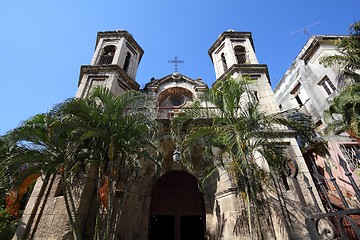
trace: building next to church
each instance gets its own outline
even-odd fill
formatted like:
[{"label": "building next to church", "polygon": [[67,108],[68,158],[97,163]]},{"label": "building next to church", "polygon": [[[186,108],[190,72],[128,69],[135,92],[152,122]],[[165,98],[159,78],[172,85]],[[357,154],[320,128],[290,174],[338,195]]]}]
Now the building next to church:
[{"label": "building next to church", "polygon": [[[336,47],[336,42],[346,36],[321,35],[317,35],[309,38],[309,39],[275,88],[274,93],[280,109],[284,111],[295,108],[311,117],[313,122],[316,126],[316,130],[324,135],[328,144],[328,154],[322,156],[311,154],[306,156],[308,162],[315,162],[319,171],[324,177],[329,177],[329,174],[326,170],[327,165],[331,170],[334,177],[339,180],[339,184],[350,198],[355,196],[352,186],[346,179],[346,171],[340,166],[341,158],[345,161],[356,182],[359,183],[359,174],[360,160],[357,154],[360,154],[360,144],[356,139],[352,138],[346,133],[339,135],[332,135],[328,136],[323,134],[326,125],[326,121],[324,113],[329,107],[333,99],[347,86],[352,83],[350,79],[346,79],[343,74],[341,68],[337,65],[326,67],[321,63],[321,59],[327,56],[343,54]],[[338,198],[334,197],[334,201],[342,202]]]},{"label": "building next to church", "polygon": [[[116,234],[115,239],[137,240],[172,239],[249,239],[249,234],[244,223],[244,199],[237,192],[228,173],[219,167],[213,177],[205,183],[203,192],[198,189],[200,173],[196,168],[189,170],[179,162],[173,161],[173,155],[176,148],[173,140],[169,132],[164,131],[160,139],[163,155],[163,163],[160,175],[150,173],[128,186],[122,209],[115,209],[115,213],[121,211],[121,217],[114,230]],[[144,51],[128,31],[110,31],[97,33],[96,48],[90,64],[81,67],[76,97],[85,98],[94,87],[100,85],[110,89],[115,95],[130,90],[142,91],[156,100],[157,119],[166,129],[173,117],[185,107],[190,105],[199,95],[209,87],[200,79],[193,79],[178,72],[171,73],[159,79],[151,79],[142,90],[136,80],[136,73]],[[313,221],[312,214],[324,210],[317,191],[308,191],[316,188],[295,137],[291,134],[284,134],[284,138],[274,139],[287,149],[293,165],[289,173],[276,183],[276,187],[267,189],[268,207],[263,219],[264,235],[267,239],[307,239],[314,234],[307,226]],[[254,43],[250,32],[237,32],[230,30],[221,34],[210,48],[208,52],[214,66],[216,78],[213,85],[226,80],[228,76],[247,75],[256,81],[250,86],[260,104],[260,109],[269,114],[280,111],[271,87],[267,66],[258,62],[255,52]],[[30,197],[14,239],[71,239],[72,235],[68,224],[63,195],[58,191],[60,182],[59,177],[53,176],[53,180],[45,182],[39,178]],[[95,206],[96,196],[94,177],[90,171],[82,182],[79,190],[77,211],[84,239],[93,239],[96,210]],[[200,148],[194,150],[192,162],[201,163],[205,157]],[[214,153],[213,159],[219,157]]]}]

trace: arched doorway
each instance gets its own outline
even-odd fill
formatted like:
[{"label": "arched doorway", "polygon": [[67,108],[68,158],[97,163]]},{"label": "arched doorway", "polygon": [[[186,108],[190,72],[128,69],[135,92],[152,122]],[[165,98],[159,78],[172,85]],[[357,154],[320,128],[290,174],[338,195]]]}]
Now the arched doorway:
[{"label": "arched doorway", "polygon": [[150,205],[150,209],[149,230],[150,240],[166,239],[167,240],[203,240],[205,233],[205,213],[204,200],[202,195],[198,188],[198,182],[196,178],[185,171],[172,171],[165,174],[155,183],[152,193],[152,197]]}]

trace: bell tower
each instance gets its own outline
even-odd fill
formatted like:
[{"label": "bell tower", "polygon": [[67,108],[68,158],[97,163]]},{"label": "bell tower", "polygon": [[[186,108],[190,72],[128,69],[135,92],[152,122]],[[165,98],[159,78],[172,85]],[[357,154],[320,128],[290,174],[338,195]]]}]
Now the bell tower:
[{"label": "bell tower", "polygon": [[260,110],[262,110],[269,113],[279,111],[270,83],[270,79],[267,66],[266,64],[259,64],[257,57],[256,57],[254,45],[251,32],[236,32],[233,30],[229,30],[222,33],[211,47],[208,52],[214,66],[216,80],[213,84],[214,87],[220,81],[226,80],[229,76],[236,77],[240,75],[247,76],[254,80],[254,83],[250,85],[250,90],[254,92],[256,99],[260,104]]},{"label": "bell tower", "polygon": [[101,32],[97,33],[96,48],[90,64],[81,66],[78,88],[76,95],[76,97],[81,98],[86,97],[94,86],[101,85],[111,90],[115,94],[120,94],[125,91],[133,89],[134,90],[138,90],[140,86],[135,80],[138,66],[144,52],[129,32],[122,30]]}]

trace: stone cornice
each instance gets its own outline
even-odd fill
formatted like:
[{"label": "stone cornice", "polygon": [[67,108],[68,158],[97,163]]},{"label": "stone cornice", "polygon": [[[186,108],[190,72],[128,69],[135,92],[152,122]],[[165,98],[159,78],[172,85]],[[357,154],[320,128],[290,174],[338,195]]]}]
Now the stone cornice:
[{"label": "stone cornice", "polygon": [[207,85],[203,82],[200,80],[194,80],[184,75],[177,73],[175,74],[168,75],[160,79],[156,79],[152,80],[145,85],[144,90],[146,91],[150,89],[154,89],[152,90],[156,92],[158,91],[156,90],[159,86],[168,82],[186,82],[195,87],[193,88],[197,91],[203,91],[207,89]]},{"label": "stone cornice", "polygon": [[131,79],[123,69],[117,65],[94,65],[96,66],[88,65],[83,65],[81,67],[78,85],[80,85],[81,80],[84,74],[91,74],[96,75],[100,73],[104,73],[115,72],[119,74],[122,78],[122,81],[126,84],[132,89],[137,90],[139,90],[140,86],[138,83]]},{"label": "stone cornice", "polygon": [[97,46],[100,39],[103,38],[115,39],[119,39],[123,37],[130,43],[138,50],[139,50],[140,54],[139,63],[144,53],[144,51],[141,47],[135,40],[133,37],[128,31],[124,30],[118,30],[116,31],[112,31],[98,32],[95,46]]},{"label": "stone cornice", "polygon": [[211,55],[219,46],[226,38],[232,38],[245,39],[249,39],[254,50],[255,53],[255,50],[251,32],[240,32],[230,31],[226,31],[219,35],[218,39],[215,42],[210,48],[208,51],[208,53],[211,59],[212,59],[212,57]]},{"label": "stone cornice", "polygon": [[269,84],[271,85],[270,80],[270,78],[267,66],[266,64],[234,64],[215,81],[212,85],[214,87],[218,82],[223,80],[227,78],[235,73],[238,73],[242,75],[250,75],[258,73],[265,73],[268,79]]},{"label": "stone cornice", "polygon": [[333,44],[334,45],[335,45],[335,41],[340,39],[344,37],[345,36],[339,36],[325,35],[321,35],[319,36],[314,36],[311,38],[309,40],[305,46],[304,47],[302,51],[299,55],[299,59],[303,60],[308,61],[316,51],[321,44],[328,42]]},{"label": "stone cornice", "polygon": [[281,79],[277,84],[274,89],[275,93],[279,87],[287,81],[287,78],[289,74],[299,68],[299,61],[303,62],[301,61],[307,62],[313,55],[320,46],[325,43],[330,43],[335,46],[335,41],[343,38],[347,36],[343,35],[314,35],[309,38],[307,42],[303,47],[294,60],[291,65],[286,71]]}]

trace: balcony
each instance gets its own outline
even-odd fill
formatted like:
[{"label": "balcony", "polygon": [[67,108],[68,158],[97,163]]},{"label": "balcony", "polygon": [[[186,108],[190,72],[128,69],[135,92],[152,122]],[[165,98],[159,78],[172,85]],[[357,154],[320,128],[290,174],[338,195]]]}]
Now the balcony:
[{"label": "balcony", "polygon": [[113,58],[115,56],[111,55],[102,55],[100,58],[99,63],[97,64],[102,65],[108,65],[112,64]]},{"label": "balcony", "polygon": [[245,64],[246,62],[246,55],[244,54],[238,54],[240,55],[236,55],[236,57],[239,65],[240,64]]},{"label": "balcony", "polygon": [[158,107],[157,118],[158,119],[171,119],[179,113],[181,112],[181,110],[180,108],[170,107],[160,107],[159,109]]},{"label": "balcony", "polygon": [[[157,119],[160,120],[167,119],[171,120],[174,116],[175,117],[183,111],[192,109],[193,108],[186,107],[182,108],[176,107],[161,107],[157,108]],[[200,114],[196,117],[198,120],[202,119],[211,119],[211,116],[214,116],[218,114],[221,115],[221,112],[215,107],[204,107],[199,111],[196,113]]]}]

